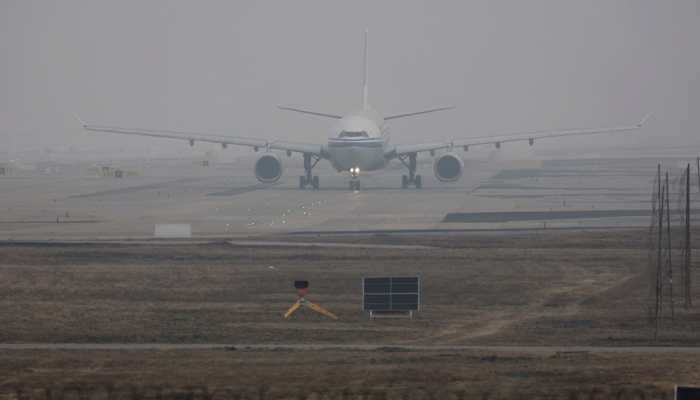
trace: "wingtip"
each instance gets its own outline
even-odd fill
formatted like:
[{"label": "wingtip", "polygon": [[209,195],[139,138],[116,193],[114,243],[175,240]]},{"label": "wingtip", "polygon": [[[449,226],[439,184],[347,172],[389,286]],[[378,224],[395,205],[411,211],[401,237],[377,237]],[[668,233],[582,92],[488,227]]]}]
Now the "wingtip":
[{"label": "wingtip", "polygon": [[652,115],[652,113],[647,113],[637,125],[639,128],[643,127]]},{"label": "wingtip", "polygon": [[79,113],[73,113],[73,114],[76,119],[80,124],[82,127],[86,127],[87,125],[80,117],[78,114]]}]

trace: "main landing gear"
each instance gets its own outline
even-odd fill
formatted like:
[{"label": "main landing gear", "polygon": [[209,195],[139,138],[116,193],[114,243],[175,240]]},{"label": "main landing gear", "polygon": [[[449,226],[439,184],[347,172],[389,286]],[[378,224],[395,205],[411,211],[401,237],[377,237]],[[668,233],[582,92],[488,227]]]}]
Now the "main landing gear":
[{"label": "main landing gear", "polygon": [[315,166],[320,160],[320,157],[309,153],[303,153],[304,162],[305,176],[299,176],[299,189],[304,190],[307,186],[311,186],[315,190],[319,189],[319,176],[312,176],[312,170]]},{"label": "main landing gear", "polygon": [[407,167],[409,171],[409,175],[402,175],[402,189],[406,189],[412,185],[417,189],[422,189],[422,179],[421,175],[416,175],[417,161],[417,153],[409,153],[405,155],[399,155],[399,159],[403,165]]},{"label": "main landing gear", "polygon": [[352,191],[359,191],[360,189],[359,173],[360,171],[359,167],[353,167],[351,168],[350,169],[351,179],[349,182],[349,189]]}]

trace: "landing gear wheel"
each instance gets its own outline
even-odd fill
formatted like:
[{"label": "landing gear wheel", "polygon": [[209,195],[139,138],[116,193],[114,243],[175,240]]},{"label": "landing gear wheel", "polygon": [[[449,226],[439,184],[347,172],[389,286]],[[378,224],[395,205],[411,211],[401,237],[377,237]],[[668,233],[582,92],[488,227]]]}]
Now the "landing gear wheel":
[{"label": "landing gear wheel", "polygon": [[408,169],[409,173],[408,175],[402,175],[402,189],[406,189],[410,186],[414,186],[417,190],[422,188],[422,181],[421,176],[416,174],[417,166],[417,153],[409,153],[407,154],[401,154],[398,158],[403,165]]},{"label": "landing gear wheel", "polygon": [[319,180],[318,176],[312,176],[312,171],[315,166],[322,158],[318,155],[308,153],[304,153],[303,155],[305,175],[299,177],[299,189],[301,190],[306,189],[309,185],[314,189],[319,189]]},{"label": "landing gear wheel", "polygon": [[355,182],[355,189],[356,191],[360,191],[360,181],[358,180],[356,181]]},{"label": "landing gear wheel", "polygon": [[359,191],[360,189],[360,181],[358,180],[356,181],[351,181],[349,182],[349,186],[350,190],[355,191]]}]

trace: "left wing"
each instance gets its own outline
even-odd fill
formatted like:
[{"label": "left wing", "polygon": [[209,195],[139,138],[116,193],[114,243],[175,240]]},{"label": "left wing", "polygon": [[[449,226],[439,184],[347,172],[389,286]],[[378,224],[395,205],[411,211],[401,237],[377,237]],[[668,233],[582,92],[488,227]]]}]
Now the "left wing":
[{"label": "left wing", "polygon": [[385,155],[389,158],[397,157],[400,155],[430,151],[431,152],[444,149],[451,149],[455,147],[461,147],[466,151],[469,147],[476,146],[492,145],[499,149],[502,143],[528,141],[532,146],[535,140],[571,136],[577,136],[601,134],[610,134],[636,131],[642,128],[651,115],[646,115],[638,124],[624,126],[594,129],[576,129],[545,131],[540,131],[524,132],[504,135],[463,139],[455,139],[449,142],[439,142],[409,145],[398,145],[390,149]]},{"label": "left wing", "polygon": [[336,119],[340,119],[343,117],[340,115],[320,112],[308,110],[296,108],[283,106],[278,106],[279,109],[289,111],[317,116],[328,118]]},{"label": "left wing", "polygon": [[322,156],[323,152],[323,146],[318,144],[314,144],[278,141],[272,141],[255,138],[237,137],[222,135],[183,131],[171,130],[156,130],[136,128],[130,128],[86,123],[76,115],[83,128],[89,131],[153,137],[188,141],[190,146],[194,146],[195,142],[202,142],[220,144],[224,149],[229,145],[252,147],[256,152],[261,148],[269,150],[270,149],[312,154]]}]

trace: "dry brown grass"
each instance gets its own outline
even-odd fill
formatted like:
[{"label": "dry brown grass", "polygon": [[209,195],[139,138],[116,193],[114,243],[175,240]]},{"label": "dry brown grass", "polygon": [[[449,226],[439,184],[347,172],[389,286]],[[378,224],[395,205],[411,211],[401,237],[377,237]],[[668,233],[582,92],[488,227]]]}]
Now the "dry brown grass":
[{"label": "dry brown grass", "polygon": [[[646,286],[642,273],[646,265],[646,251],[639,246],[645,238],[643,231],[624,231],[619,238],[612,233],[548,233],[544,235],[456,235],[437,237],[400,237],[395,241],[440,244],[448,247],[424,250],[268,247],[247,248],[225,244],[181,245],[6,245],[0,248],[0,342],[196,342],[263,343],[570,344],[591,345],[651,343],[652,333],[645,314]],[[361,309],[361,277],[386,275],[421,275],[424,305],[416,320],[369,321]],[[700,345],[700,313],[678,310],[676,321],[666,323],[659,344]],[[331,322],[303,310],[287,322],[280,316],[295,299],[292,281],[303,277],[311,282],[309,298],[341,316],[339,322]]]},{"label": "dry brown grass", "polygon": [[[652,331],[645,318],[646,285],[641,274],[646,266],[645,234],[640,230],[619,232],[553,232],[530,235],[460,235],[415,237],[331,238],[351,242],[431,244],[442,248],[417,250],[313,248],[246,248],[226,244],[186,245],[5,245],[0,248],[0,342],[145,342],[485,344],[635,345],[652,343]],[[210,389],[230,387],[252,399],[262,387],[270,398],[337,398],[344,390],[354,394],[366,392],[375,398],[401,398],[407,393],[419,398],[479,398],[534,398],[567,398],[573,390],[615,398],[619,392],[641,384],[648,394],[669,393],[674,382],[700,382],[696,355],[579,354],[559,356],[422,351],[248,351],[241,347],[234,351],[6,351],[0,355],[0,398],[15,399],[17,384],[28,390],[51,386],[56,394],[72,383],[83,387],[106,382],[117,385],[134,385],[154,397],[143,385],[169,385],[175,398],[192,385],[204,385]],[[424,307],[415,320],[369,321],[360,306],[360,279],[364,276],[420,274],[423,283]],[[700,345],[700,314],[680,310],[674,323],[666,322],[659,344]],[[336,323],[303,311],[286,322],[280,315],[295,299],[292,280],[306,277],[311,283],[309,298],[341,316]],[[130,398],[125,391],[116,398]],[[324,238],[295,238],[316,241]]]}]

